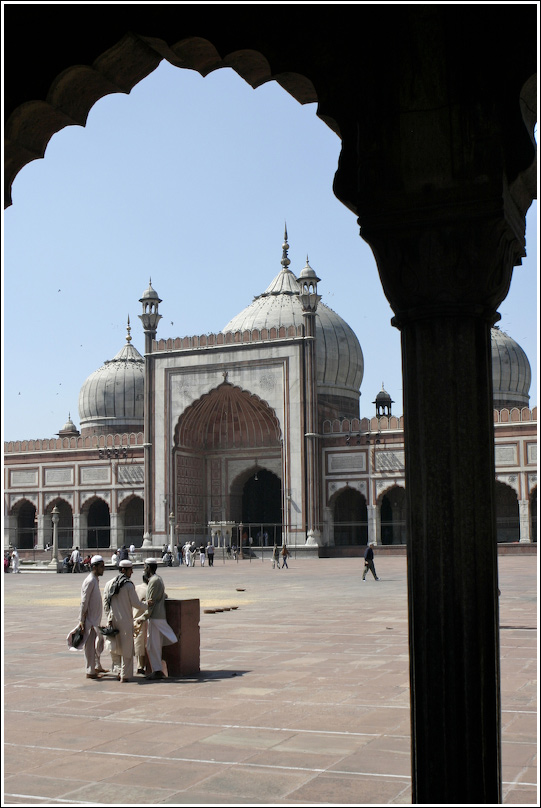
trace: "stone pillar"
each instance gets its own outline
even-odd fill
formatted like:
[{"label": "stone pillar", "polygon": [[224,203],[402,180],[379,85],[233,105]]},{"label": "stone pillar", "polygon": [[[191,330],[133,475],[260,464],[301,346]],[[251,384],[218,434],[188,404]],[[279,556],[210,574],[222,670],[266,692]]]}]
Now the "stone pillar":
[{"label": "stone pillar", "polygon": [[518,504],[519,506],[520,543],[532,543],[532,538],[530,534],[529,500],[520,500]]},{"label": "stone pillar", "polygon": [[123,539],[123,531],[119,529],[119,514],[117,513],[110,512],[110,548],[118,549],[125,543]]},{"label": "stone pillar", "polygon": [[[472,38],[470,47],[457,47],[471,32],[436,6],[403,6],[403,31],[378,67],[378,81],[362,92],[362,116],[352,120],[335,115],[342,137],[342,150],[333,192],[357,214],[362,236],[373,250],[384,292],[396,316],[393,322],[401,331],[405,433],[410,673],[412,743],[412,802],[424,804],[498,804],[501,800],[501,738],[498,595],[494,487],[495,483],[490,327],[498,318],[496,310],[508,292],[513,268],[524,254],[525,214],[535,193],[535,146],[524,125],[519,96],[532,61],[516,70],[513,88],[506,80],[491,92],[482,74],[486,60]],[[507,45],[494,46],[494,62]]]},{"label": "stone pillar", "polygon": [[45,522],[43,514],[37,514],[37,545],[39,549],[44,549],[45,545],[49,540],[45,535]]},{"label": "stone pillar", "polygon": [[381,544],[381,538],[378,534],[378,510],[377,505],[367,505],[368,519],[368,544]]}]

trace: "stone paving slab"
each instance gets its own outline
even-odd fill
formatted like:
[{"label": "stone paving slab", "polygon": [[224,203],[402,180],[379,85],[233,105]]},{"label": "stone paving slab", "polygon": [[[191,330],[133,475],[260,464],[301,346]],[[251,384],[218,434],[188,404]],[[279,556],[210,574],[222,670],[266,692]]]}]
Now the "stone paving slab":
[{"label": "stone paving slab", "polygon": [[[4,724],[3,805],[366,805],[411,803],[408,651],[405,556],[380,556],[375,562],[381,581],[361,581],[361,559],[291,559],[289,570],[273,571],[270,561],[217,561],[215,567],[162,569],[169,597],[201,599],[201,675],[151,682],[139,677],[124,685],[108,674],[96,682],[85,678],[83,654],[67,650],[66,635],[76,623],[82,576],[6,574],[3,579]],[[538,804],[537,769],[537,573],[535,556],[499,556],[504,804]],[[234,610],[206,614],[205,610],[233,606]],[[115,575],[107,570],[100,585]]]}]

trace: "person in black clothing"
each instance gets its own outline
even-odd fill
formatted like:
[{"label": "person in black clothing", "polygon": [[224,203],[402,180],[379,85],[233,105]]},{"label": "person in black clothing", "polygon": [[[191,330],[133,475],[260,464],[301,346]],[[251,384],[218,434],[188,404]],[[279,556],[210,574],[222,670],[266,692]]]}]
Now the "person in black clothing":
[{"label": "person in black clothing", "polygon": [[375,569],[374,563],[373,558],[374,560],[373,544],[369,544],[366,549],[364,555],[364,570],[362,580],[365,581],[366,574],[370,569],[376,581],[380,580],[377,576]]},{"label": "person in black clothing", "polygon": [[129,560],[129,552],[125,545],[123,545],[121,549],[118,552],[118,558],[119,562],[126,560]]}]

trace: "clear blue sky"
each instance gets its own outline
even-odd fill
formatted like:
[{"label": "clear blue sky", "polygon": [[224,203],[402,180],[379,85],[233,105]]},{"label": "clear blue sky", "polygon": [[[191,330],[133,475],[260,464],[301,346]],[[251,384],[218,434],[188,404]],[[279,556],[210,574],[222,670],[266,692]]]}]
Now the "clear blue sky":
[{"label": "clear blue sky", "polygon": [[[389,324],[393,313],[384,296],[371,250],[359,236],[355,217],[331,193],[340,149],[340,140],[316,115],[316,105],[301,106],[273,81],[255,91],[230,69],[218,70],[207,77],[163,63],[128,95],[114,94],[99,101],[90,112],[86,127],[67,127],[51,139],[44,159],[32,162],[21,171],[13,185],[13,205],[4,213],[3,318],[3,427],[5,440],[52,437],[64,425],[69,413],[78,427],[78,391],[87,377],[120,350],[125,341],[127,316],[131,319],[133,344],[143,353],[139,300],[150,279],[162,299],[159,338],[216,332],[266,288],[280,268],[284,221],[288,228],[292,272],[298,275],[307,257],[321,279],[322,300],[344,318],[358,335],[366,361],[361,393],[361,416],[373,414],[373,400],[383,384],[395,401],[394,412],[402,414],[402,388],[399,332]],[[510,294],[500,307],[501,325],[525,350],[532,366],[531,406],[537,404],[537,208],[533,205],[528,218],[527,240],[528,258],[515,271]]]}]

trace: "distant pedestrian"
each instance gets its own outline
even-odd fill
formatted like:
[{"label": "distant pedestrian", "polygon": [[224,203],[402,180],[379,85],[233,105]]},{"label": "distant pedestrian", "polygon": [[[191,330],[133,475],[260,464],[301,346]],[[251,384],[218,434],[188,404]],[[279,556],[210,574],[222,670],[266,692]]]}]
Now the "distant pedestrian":
[{"label": "distant pedestrian", "polygon": [[275,567],[280,570],[280,548],[275,544],[273,549],[272,560],[272,564],[273,570]]},{"label": "distant pedestrian", "polygon": [[364,555],[364,569],[362,579],[364,581],[368,571],[371,571],[376,581],[380,580],[377,576],[374,564],[374,555],[373,548],[374,544],[372,543],[367,546]]},{"label": "distant pedestrian", "polygon": [[201,545],[199,549],[200,566],[204,567],[206,555],[205,550],[205,546]]},{"label": "distant pedestrian", "polygon": [[120,562],[125,560],[129,560],[129,552],[125,545],[123,545],[121,549],[118,552],[118,556],[119,564],[121,563]]},{"label": "distant pedestrian", "polygon": [[72,573],[77,573],[81,571],[80,567],[82,560],[78,547],[75,547],[70,556],[71,570]]},{"label": "distant pedestrian", "polygon": [[176,547],[177,556],[178,564],[179,566],[183,564],[183,547],[180,540],[179,540]]},{"label": "distant pedestrian", "polygon": [[212,543],[209,540],[206,550],[208,561],[208,563],[209,567],[213,566],[214,555],[215,549]]},{"label": "distant pedestrian", "polygon": [[19,566],[19,555],[17,549],[18,548],[13,548],[13,550],[11,554],[12,568],[12,572],[15,573],[20,573]]},{"label": "distant pedestrian", "polygon": [[286,567],[288,569],[287,558],[290,554],[286,544],[284,544],[281,551],[282,559],[282,568]]}]

